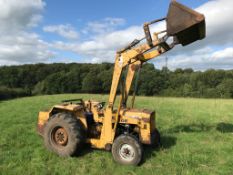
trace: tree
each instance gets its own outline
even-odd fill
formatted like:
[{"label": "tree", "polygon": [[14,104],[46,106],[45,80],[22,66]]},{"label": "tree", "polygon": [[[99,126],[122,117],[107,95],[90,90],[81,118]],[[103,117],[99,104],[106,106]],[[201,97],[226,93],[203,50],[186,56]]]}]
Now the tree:
[{"label": "tree", "polygon": [[99,78],[97,77],[95,72],[93,71],[94,72],[89,72],[84,78],[82,84],[82,92],[93,93],[97,93],[101,92],[101,82]]},{"label": "tree", "polygon": [[233,98],[233,79],[225,79],[216,87],[218,94],[219,92],[219,97],[224,98]]},{"label": "tree", "polygon": [[187,97],[191,97],[192,95],[193,90],[191,85],[187,83],[185,83],[183,89],[183,96]]},{"label": "tree", "polygon": [[[87,93],[109,93],[112,81],[113,65],[112,63],[95,64],[90,64],[72,63],[68,64],[60,63],[54,63],[52,64],[38,64],[32,65],[6,66],[0,67],[0,82],[1,92],[0,97],[9,98],[25,95],[65,93],[78,93],[82,92]],[[233,70],[213,70],[213,69],[202,72],[198,71],[194,71],[191,69],[177,69],[174,71],[169,70],[165,67],[161,70],[155,69],[154,64],[149,63],[145,63],[142,68],[138,84],[138,95],[178,96],[220,98],[233,98]],[[131,90],[134,89],[134,83],[133,81]],[[125,77],[125,71],[122,76]]]}]

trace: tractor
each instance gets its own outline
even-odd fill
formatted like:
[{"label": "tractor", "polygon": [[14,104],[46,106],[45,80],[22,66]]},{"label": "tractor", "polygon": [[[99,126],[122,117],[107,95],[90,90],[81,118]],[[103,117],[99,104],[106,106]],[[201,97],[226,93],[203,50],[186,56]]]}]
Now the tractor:
[{"label": "tractor", "polygon": [[[55,105],[48,110],[39,112],[38,121],[38,133],[43,137],[45,145],[48,149],[61,156],[71,156],[81,151],[84,145],[88,144],[93,148],[101,149],[111,151],[114,160],[120,164],[129,165],[138,165],[141,161],[143,157],[143,145],[159,146],[160,142],[160,134],[157,128],[156,117],[155,111],[144,109],[138,109],[134,108],[135,95],[136,95],[138,79],[142,65],[146,62],[169,51],[179,44],[186,46],[198,40],[204,39],[206,34],[205,27],[205,16],[183,5],[176,1],[171,1],[168,12],[166,17],[148,22],[144,23],[143,28],[145,35],[143,38],[135,40],[124,48],[116,52],[113,76],[108,102],[106,103],[93,100],[73,99],[63,101],[59,104]],[[166,29],[151,34],[151,25],[159,22],[165,22]],[[131,87],[133,80],[135,83],[133,93],[131,99],[131,103],[127,103]],[[119,98],[116,105],[116,97]],[[119,96],[116,93],[120,91]]]}]

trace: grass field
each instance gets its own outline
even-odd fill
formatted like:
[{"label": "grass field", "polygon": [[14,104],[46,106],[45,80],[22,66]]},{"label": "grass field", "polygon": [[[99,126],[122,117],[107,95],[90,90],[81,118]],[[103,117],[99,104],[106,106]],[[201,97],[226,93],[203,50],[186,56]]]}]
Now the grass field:
[{"label": "grass field", "polygon": [[141,165],[137,167],[119,165],[114,162],[110,152],[85,148],[81,156],[69,158],[63,158],[47,151],[43,144],[43,140],[37,135],[36,130],[37,115],[39,111],[59,102],[64,99],[83,97],[85,99],[91,98],[105,101],[108,96],[99,95],[69,94],[67,95],[39,96],[5,101],[0,101],[0,128],[1,132],[0,141],[0,174],[6,175],[9,174],[15,175],[20,174],[25,175],[30,174],[40,174],[42,175],[59,174],[63,175],[68,174],[105,174],[109,175],[116,174],[132,175],[139,174],[162,174],[166,175],[179,174],[222,174],[233,175],[233,100],[207,99],[162,98],[152,97],[137,97],[136,102],[136,108],[146,108],[156,110],[157,114],[157,124],[162,136],[162,148],[154,150],[146,146],[145,151],[144,159]]}]

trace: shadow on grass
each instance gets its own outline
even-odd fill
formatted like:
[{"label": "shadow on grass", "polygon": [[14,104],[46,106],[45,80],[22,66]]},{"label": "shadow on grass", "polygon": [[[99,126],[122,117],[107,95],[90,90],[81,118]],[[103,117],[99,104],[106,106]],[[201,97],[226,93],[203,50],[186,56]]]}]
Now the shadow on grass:
[{"label": "shadow on grass", "polygon": [[94,149],[92,148],[91,147],[89,144],[86,144],[82,146],[81,151],[79,151],[77,150],[75,154],[74,153],[73,157],[79,157],[83,156],[87,154],[91,154],[91,151],[92,153]]},{"label": "shadow on grass", "polygon": [[196,124],[182,125],[178,125],[165,131],[165,133],[175,133],[184,132],[188,133],[195,132],[207,132],[211,130],[216,130],[220,132],[225,133],[233,132],[233,124],[221,122],[215,125],[200,124]]},{"label": "shadow on grass", "polygon": [[216,127],[216,130],[223,133],[228,133],[232,132],[233,134],[233,124],[232,124],[221,122],[222,123],[218,123]]},{"label": "shadow on grass", "polygon": [[[177,140],[176,137],[165,135],[163,136],[162,134],[161,139],[161,143],[160,147],[153,148],[153,147],[146,145],[143,146],[144,150],[144,156],[142,162],[139,164],[141,165],[147,161],[152,157],[156,156],[156,153],[163,149],[168,149],[175,145]],[[76,153],[73,157],[76,158],[83,156],[87,154],[92,154],[90,153],[96,150],[96,149],[91,148],[91,146],[87,144],[85,144],[82,149],[82,151]],[[111,154],[111,151],[108,153]]]},{"label": "shadow on grass", "polygon": [[161,137],[161,145],[158,147],[154,148],[148,145],[144,145],[144,157],[141,163],[141,165],[147,161],[151,158],[156,156],[156,153],[163,149],[169,149],[176,144],[176,139],[177,141],[176,137],[173,136],[163,135]]},{"label": "shadow on grass", "polygon": [[160,147],[166,149],[168,149],[175,145],[176,143],[177,138],[173,136],[161,136],[161,143]]},{"label": "shadow on grass", "polygon": [[[223,133],[228,133],[233,132],[233,124],[221,122],[216,125],[196,124],[182,125],[178,125],[163,132],[166,133],[175,133],[184,132],[188,133],[195,132],[206,132],[212,130],[216,130]],[[144,157],[141,163],[141,165],[150,159],[150,158],[155,157],[157,152],[164,149],[169,149],[173,146],[176,145],[177,138],[173,136],[165,135],[161,135],[161,143],[160,147],[154,148],[150,146],[146,145],[144,145]],[[74,156],[75,157],[83,156],[87,154],[90,154],[94,149],[89,146],[91,145],[84,145],[84,147],[81,152],[76,153]]]},{"label": "shadow on grass", "polygon": [[178,125],[174,127],[167,130],[166,132],[171,133],[188,132],[186,133],[193,132],[203,132],[208,131],[215,128],[215,126],[208,125],[204,124],[190,124],[188,125]]}]

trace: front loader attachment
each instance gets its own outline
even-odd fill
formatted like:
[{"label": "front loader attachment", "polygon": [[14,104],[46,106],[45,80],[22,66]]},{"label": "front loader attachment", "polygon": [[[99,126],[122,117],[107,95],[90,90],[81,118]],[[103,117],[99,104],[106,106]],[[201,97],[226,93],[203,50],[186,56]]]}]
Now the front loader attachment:
[{"label": "front loader attachment", "polygon": [[[201,39],[205,38],[206,34],[205,17],[203,14],[198,13],[198,12],[187,7],[179,3],[174,0],[172,0],[169,6],[169,9],[166,17],[164,18],[154,20],[150,22],[144,23],[143,29],[144,27],[145,38],[147,42],[147,43],[150,47],[154,47],[152,38],[149,27],[152,23],[153,24],[166,20],[166,29],[162,31],[158,32],[156,32],[158,38],[158,34],[165,33],[166,31],[166,35],[162,38],[160,38],[160,43],[157,45],[161,45],[164,49],[168,51],[169,50],[177,44],[181,44],[185,46],[194,42]],[[169,37],[173,37],[173,43],[169,45],[166,45],[166,41]],[[131,48],[136,44],[142,40],[137,40],[137,42],[133,42],[134,45],[130,45],[127,49]]]},{"label": "front loader attachment", "polygon": [[167,35],[170,36],[175,36],[178,41],[178,43],[182,44],[184,46],[201,39],[205,38],[205,32],[206,34],[205,27],[205,19],[204,15],[201,14],[173,0],[170,4],[168,12],[166,19],[167,27]]}]

